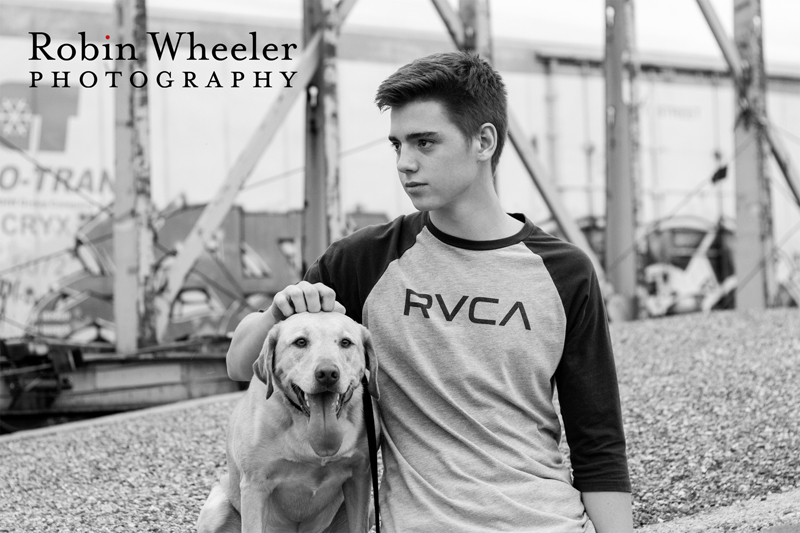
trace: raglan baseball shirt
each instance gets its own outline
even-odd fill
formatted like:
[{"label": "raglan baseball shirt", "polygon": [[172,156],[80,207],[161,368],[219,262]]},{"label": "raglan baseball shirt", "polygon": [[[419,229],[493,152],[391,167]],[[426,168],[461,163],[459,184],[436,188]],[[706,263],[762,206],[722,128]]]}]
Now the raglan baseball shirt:
[{"label": "raglan baseball shirt", "polygon": [[[521,231],[508,238],[490,241],[470,241],[450,236],[435,228],[426,212],[417,212],[383,225],[367,227],[333,244],[309,270],[305,279],[332,287],[350,317],[370,328],[378,359],[384,476],[380,490],[382,526],[387,532],[594,532],[581,501],[580,491],[630,491],[616,373],[602,297],[592,264],[581,250],[542,231],[521,215],[512,215],[525,223]],[[558,448],[562,429],[552,400],[556,384],[570,452],[574,480]]]}]

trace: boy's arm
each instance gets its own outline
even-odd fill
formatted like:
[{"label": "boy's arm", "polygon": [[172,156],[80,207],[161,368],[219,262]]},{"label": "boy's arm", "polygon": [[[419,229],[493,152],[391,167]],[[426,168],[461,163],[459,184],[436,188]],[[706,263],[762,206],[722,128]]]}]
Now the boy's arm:
[{"label": "boy's arm", "polygon": [[252,365],[256,361],[269,331],[276,323],[296,313],[330,311],[344,312],[344,307],[337,302],[334,290],[321,283],[312,284],[306,281],[302,281],[297,284],[288,286],[282,291],[276,294],[270,307],[264,312],[256,312],[246,316],[235,329],[226,357],[228,375],[232,380],[249,381],[253,374]]},{"label": "boy's arm", "polygon": [[595,527],[597,533],[633,533],[633,527],[631,494],[624,492],[582,492],[582,498],[587,514]]},{"label": "boy's arm", "polygon": [[255,312],[248,315],[238,324],[234,332],[226,357],[227,371],[230,379],[238,381],[249,381],[253,374],[252,366],[258,357],[269,330],[278,322],[268,309],[266,312]]},{"label": "boy's arm", "polygon": [[600,287],[591,263],[583,255],[558,264],[554,269],[564,290],[562,296],[568,321],[564,350],[556,374],[558,397],[566,433],[574,475],[573,484],[581,493],[587,513],[599,532],[632,532],[632,516],[631,491],[616,366]]}]

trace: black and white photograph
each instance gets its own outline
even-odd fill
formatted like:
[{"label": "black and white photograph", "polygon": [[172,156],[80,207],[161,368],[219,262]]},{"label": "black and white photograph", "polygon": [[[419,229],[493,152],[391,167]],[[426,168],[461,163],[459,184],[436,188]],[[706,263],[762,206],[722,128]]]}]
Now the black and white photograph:
[{"label": "black and white photograph", "polygon": [[0,533],[198,532],[203,533],[800,533],[800,1],[779,0],[0,0]]}]

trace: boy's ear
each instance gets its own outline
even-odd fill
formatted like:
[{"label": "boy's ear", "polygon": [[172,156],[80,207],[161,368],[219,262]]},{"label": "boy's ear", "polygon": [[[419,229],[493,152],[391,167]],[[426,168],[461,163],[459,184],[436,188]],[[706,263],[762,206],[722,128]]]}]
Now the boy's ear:
[{"label": "boy's ear", "polygon": [[367,364],[368,376],[367,388],[371,396],[378,400],[380,396],[378,385],[378,361],[374,349],[370,332],[364,327],[362,327],[362,343],[364,347],[366,364]]},{"label": "boy's ear", "polygon": [[266,399],[270,398],[274,391],[274,387],[272,379],[272,375],[274,370],[274,362],[275,350],[277,343],[279,331],[279,324],[276,324],[270,331],[263,345],[258,358],[253,365],[253,369],[254,373],[259,380],[267,385]]},{"label": "boy's ear", "polygon": [[481,161],[490,161],[497,147],[497,131],[495,126],[490,123],[486,123],[481,126],[478,135],[479,144],[478,149],[478,159]]}]

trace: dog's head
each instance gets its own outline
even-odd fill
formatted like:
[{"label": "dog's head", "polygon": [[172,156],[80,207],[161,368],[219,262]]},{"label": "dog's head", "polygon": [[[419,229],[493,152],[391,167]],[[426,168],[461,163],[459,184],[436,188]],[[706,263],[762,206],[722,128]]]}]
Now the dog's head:
[{"label": "dog's head", "polygon": [[270,330],[259,357],[253,366],[254,373],[267,387],[267,400],[277,387],[288,401],[308,418],[310,444],[319,456],[334,455],[339,449],[342,439],[341,419],[352,409],[361,407],[350,404],[355,392],[360,399],[359,387],[363,376],[368,375],[368,390],[373,397],[378,398],[378,365],[368,330],[343,314],[335,312],[304,313],[296,314],[277,324]]}]

